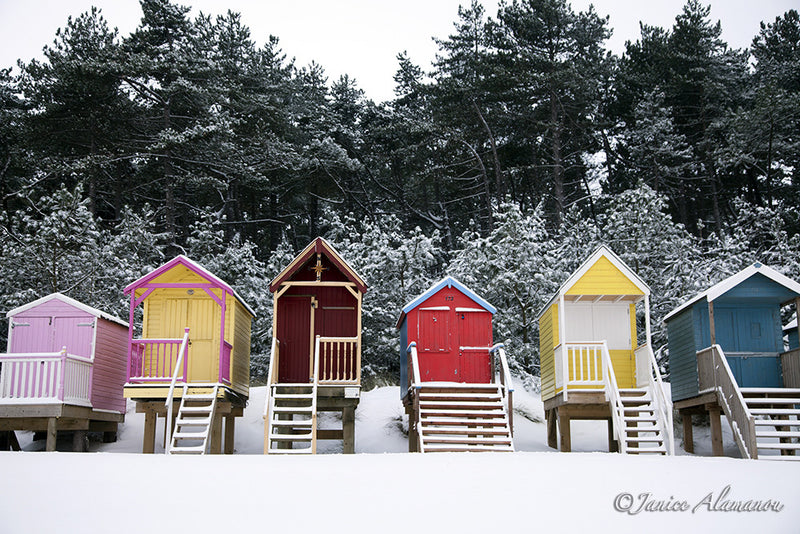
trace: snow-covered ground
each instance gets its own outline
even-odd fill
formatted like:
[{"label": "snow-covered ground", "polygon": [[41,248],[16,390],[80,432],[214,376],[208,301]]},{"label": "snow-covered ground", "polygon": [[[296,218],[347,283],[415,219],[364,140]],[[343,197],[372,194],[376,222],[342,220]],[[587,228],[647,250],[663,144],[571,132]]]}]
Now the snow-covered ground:
[{"label": "snow-covered ground", "polygon": [[[140,454],[144,418],[130,408],[116,444],[90,443],[91,450],[99,453],[0,453],[0,533],[73,532],[164,532],[193,527],[198,532],[256,530],[267,532],[532,532],[555,527],[565,532],[697,532],[800,532],[800,465],[710,457],[708,427],[695,427],[695,448],[700,456],[685,455],[677,438],[675,458],[625,456],[607,453],[606,422],[572,422],[573,454],[562,454],[547,448],[542,406],[538,396],[516,390],[515,454],[446,453],[433,455],[408,454],[403,411],[397,386],[365,392],[356,414],[356,455],[322,454],[315,457],[262,456],[264,388],[252,388],[250,405],[236,427],[236,454],[232,456],[180,457]],[[718,510],[735,502],[779,500],[782,510],[739,512]],[[636,511],[643,502],[659,501],[684,511]],[[26,452],[44,447],[28,433],[17,433]],[[725,422],[725,454],[739,455]],[[341,444],[321,442],[320,452],[340,453]],[[66,440],[58,446],[68,451],[72,443]],[[338,423],[323,419],[323,427]]]}]

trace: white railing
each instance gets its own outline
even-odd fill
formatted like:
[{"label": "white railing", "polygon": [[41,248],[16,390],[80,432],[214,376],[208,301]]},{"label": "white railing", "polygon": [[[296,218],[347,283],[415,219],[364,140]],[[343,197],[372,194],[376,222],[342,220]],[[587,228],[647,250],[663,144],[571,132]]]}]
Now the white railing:
[{"label": "white railing", "polygon": [[319,337],[319,362],[321,373],[318,378],[320,382],[326,384],[360,384],[361,370],[358,337]]},{"label": "white railing", "polygon": [[317,400],[319,381],[320,355],[320,349],[321,337],[317,335],[315,339],[314,370],[312,380],[312,400],[311,415],[312,423],[311,428],[312,432],[311,449],[311,454],[316,454],[317,440]]},{"label": "white railing", "polygon": [[572,385],[580,389],[601,389],[605,383],[605,375],[603,367],[602,349],[605,345],[605,341],[598,342],[577,342],[562,344],[557,347],[554,353],[556,369],[561,369],[561,377],[563,400],[567,400],[568,390]]},{"label": "white railing", "polygon": [[755,433],[755,422],[754,417],[749,410],[727,361],[726,357],[720,346],[716,344],[697,352],[698,380],[700,391],[712,390],[716,392],[718,400],[732,428],[734,438],[744,457],[754,459],[758,457]]},{"label": "white railing", "polygon": [[172,440],[173,428],[172,429],[173,420],[172,416],[173,410],[174,391],[178,376],[183,366],[183,362],[187,348],[189,335],[189,328],[186,326],[185,331],[180,347],[176,363],[174,369],[166,402],[167,416],[166,420],[165,445],[165,454],[169,454],[170,444]]},{"label": "white railing", "polygon": [[91,388],[93,373],[92,361],[75,355],[68,354],[65,347],[61,352],[51,353],[33,353],[7,354],[0,357],[0,403],[14,403],[33,404],[43,402],[63,402],[76,405],[91,407]]},{"label": "white railing", "polygon": [[[501,387],[506,398],[507,408],[507,414],[509,422],[509,427],[513,436],[513,397],[514,387],[503,343],[498,343],[489,350],[494,359],[495,353],[499,358],[501,366],[499,376]],[[492,364],[492,369],[494,369],[494,360]]]},{"label": "white railing", "polygon": [[635,357],[636,388],[646,387],[650,390],[653,397],[652,401],[654,405],[665,434],[666,447],[669,455],[674,455],[673,416],[673,406],[671,400],[665,393],[661,374],[655,356],[649,343],[637,348],[634,353]]},{"label": "white railing", "polygon": [[407,348],[407,352],[410,357],[408,360],[409,371],[408,376],[410,382],[409,388],[413,387],[418,389],[421,388],[422,381],[421,381],[419,361],[418,354],[416,346],[416,342],[411,342]]},{"label": "white railing", "polygon": [[[279,348],[279,342],[276,337],[273,337],[267,381],[267,396],[265,400],[264,413],[263,415],[266,421],[270,421],[270,408],[274,385],[278,383],[278,379],[277,375],[279,367],[278,368]],[[265,439],[265,445],[267,442]]]},{"label": "white railing", "polygon": [[624,408],[619,391],[611,358],[605,341],[603,341],[600,350],[601,356],[604,387],[606,396],[610,404],[613,426],[620,448],[620,452],[624,454],[627,452],[626,429],[624,418]]}]

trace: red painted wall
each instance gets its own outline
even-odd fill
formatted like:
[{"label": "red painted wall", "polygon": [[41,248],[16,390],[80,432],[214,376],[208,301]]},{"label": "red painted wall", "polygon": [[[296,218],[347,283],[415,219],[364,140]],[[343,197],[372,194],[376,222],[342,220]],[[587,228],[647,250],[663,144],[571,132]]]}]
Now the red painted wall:
[{"label": "red painted wall", "polygon": [[449,288],[445,287],[416,307],[408,312],[406,320],[408,343],[416,342],[420,366],[421,380],[426,381],[445,381],[469,383],[490,383],[491,375],[489,349],[492,343],[492,314],[454,287]]}]

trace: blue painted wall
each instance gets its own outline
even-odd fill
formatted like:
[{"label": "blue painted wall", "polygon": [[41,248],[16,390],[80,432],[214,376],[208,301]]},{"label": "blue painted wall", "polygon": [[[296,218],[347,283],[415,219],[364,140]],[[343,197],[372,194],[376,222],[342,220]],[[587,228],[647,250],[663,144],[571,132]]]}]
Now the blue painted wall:
[{"label": "blue painted wall", "polygon": [[788,335],[789,349],[791,350],[795,349],[800,348],[800,340],[798,334],[798,328],[795,328],[788,331]]},{"label": "blue painted wall", "polygon": [[403,321],[400,327],[400,389],[401,399],[405,397],[407,392],[409,383],[407,374],[408,372],[408,357],[407,348],[408,344],[407,325],[407,316]]},{"label": "blue painted wall", "polygon": [[669,320],[667,325],[671,390],[673,402],[698,395],[698,377],[696,359],[696,347],[695,334],[700,329],[695,329],[693,323],[694,308],[689,308]]}]

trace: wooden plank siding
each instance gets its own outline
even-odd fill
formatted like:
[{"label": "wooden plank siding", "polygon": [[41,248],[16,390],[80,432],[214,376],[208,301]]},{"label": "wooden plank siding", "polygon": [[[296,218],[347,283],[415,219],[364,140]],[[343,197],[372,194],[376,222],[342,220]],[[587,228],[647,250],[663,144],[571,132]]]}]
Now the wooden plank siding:
[{"label": "wooden plank siding", "polygon": [[554,353],[555,341],[557,338],[557,312],[558,304],[554,303],[539,319],[540,364],[541,388],[541,395],[543,400],[556,396]]},{"label": "wooden plank siding", "polygon": [[781,358],[783,377],[783,387],[790,388],[800,388],[800,349],[796,349],[781,354]]},{"label": "wooden plank siding", "polygon": [[233,339],[231,380],[233,389],[246,397],[249,395],[250,354],[251,348],[251,322],[252,318],[250,314],[240,302],[230,295],[229,300],[235,304],[229,308],[234,310],[233,317],[234,325],[231,330]]},{"label": "wooden plank siding", "polygon": [[571,287],[566,291],[565,295],[642,295],[642,291],[609,260],[603,256]]},{"label": "wooden plank siding", "polygon": [[667,324],[670,373],[671,390],[673,402],[695,396],[699,393],[697,362],[696,355],[698,334],[695,330],[695,314],[701,312],[694,307],[690,307],[671,319]]},{"label": "wooden plank siding", "polygon": [[94,409],[109,410],[125,414],[126,405],[122,392],[126,377],[128,329],[118,324],[102,319],[98,319],[95,346],[95,358],[93,366],[93,380],[91,392],[92,405]]}]

